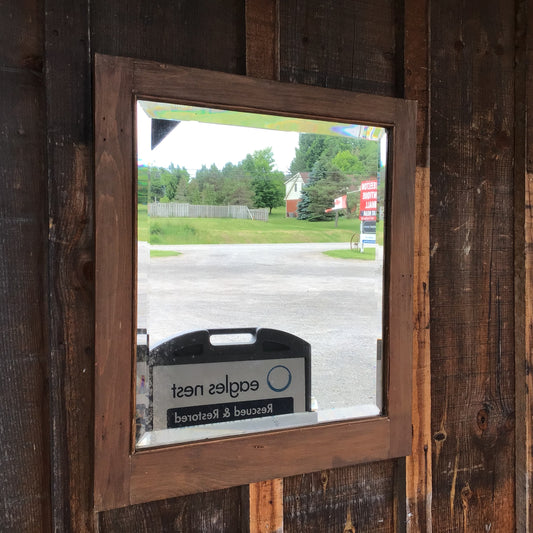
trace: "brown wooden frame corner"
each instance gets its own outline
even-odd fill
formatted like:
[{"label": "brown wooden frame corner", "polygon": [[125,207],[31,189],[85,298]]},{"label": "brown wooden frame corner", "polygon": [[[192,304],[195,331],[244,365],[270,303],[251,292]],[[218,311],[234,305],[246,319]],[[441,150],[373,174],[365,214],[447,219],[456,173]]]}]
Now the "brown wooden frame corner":
[{"label": "brown wooden frame corner", "polygon": [[[409,455],[411,448],[411,362],[413,331],[412,313],[414,234],[415,131],[416,103],[399,99],[284,83],[116,57],[95,55],[95,228],[96,250],[95,363],[95,442],[94,503],[96,511],[347,465]],[[374,125],[388,128],[391,159],[388,174],[388,215],[386,249],[389,259],[384,282],[384,357],[386,369],[384,380],[384,415],[372,418],[349,420],[311,426],[135,451],[133,442],[134,426],[133,400],[134,340],[134,203],[135,105],[137,97],[242,110]]]}]

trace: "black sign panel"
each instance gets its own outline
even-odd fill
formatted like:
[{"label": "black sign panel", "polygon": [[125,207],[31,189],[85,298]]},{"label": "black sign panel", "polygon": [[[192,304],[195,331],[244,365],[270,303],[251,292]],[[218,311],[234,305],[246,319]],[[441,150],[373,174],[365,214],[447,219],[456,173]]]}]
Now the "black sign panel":
[{"label": "black sign panel", "polygon": [[376,232],[376,221],[366,220],[367,221],[362,221],[361,233],[368,234],[375,234]]},{"label": "black sign panel", "polygon": [[270,399],[194,406],[190,407],[167,409],[167,428],[176,428],[215,423],[287,414],[293,413],[294,409],[293,404],[293,398],[287,397]]}]

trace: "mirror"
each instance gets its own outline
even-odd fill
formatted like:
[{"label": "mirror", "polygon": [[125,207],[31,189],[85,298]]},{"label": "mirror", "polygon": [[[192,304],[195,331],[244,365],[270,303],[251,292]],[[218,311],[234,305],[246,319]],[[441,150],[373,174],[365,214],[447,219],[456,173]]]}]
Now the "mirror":
[{"label": "mirror", "polygon": [[[134,59],[95,54],[94,114],[95,218],[94,508],[98,511],[349,465],[404,456],[411,451],[414,293],[416,103],[400,99],[251,78]],[[359,135],[379,138],[371,143],[385,154],[374,175],[349,166],[351,150],[336,159],[337,169],[351,171],[335,174],[336,187],[330,187],[331,165],[299,166],[333,139],[360,141]],[[208,142],[208,134],[224,125],[246,131],[246,137],[231,142],[245,151],[230,158],[231,144],[225,147],[223,158],[190,163],[185,158],[193,149],[184,144],[193,133],[176,143],[173,137],[194,121],[204,129],[198,142],[207,155],[231,138],[227,132]],[[297,138],[285,163],[279,162],[274,140],[250,148],[243,143],[254,136],[250,128],[280,136],[288,129]],[[280,178],[283,195],[280,208],[265,201],[279,194]],[[167,142],[173,158],[162,162],[157,158]],[[308,192],[299,209],[307,218],[292,216],[299,197]],[[271,146],[273,159],[253,155]],[[370,259],[336,256],[373,253]],[[342,182],[342,176],[358,176],[355,182]],[[233,115],[238,122],[218,124]],[[309,186],[313,172],[319,180]],[[327,135],[322,141],[309,135]]]},{"label": "mirror", "polygon": [[[381,414],[381,396],[386,197],[387,132],[385,128],[161,102],[138,99],[136,109],[137,137],[137,296],[136,447],[141,448]],[[275,342],[284,348],[272,355],[261,347]]]}]

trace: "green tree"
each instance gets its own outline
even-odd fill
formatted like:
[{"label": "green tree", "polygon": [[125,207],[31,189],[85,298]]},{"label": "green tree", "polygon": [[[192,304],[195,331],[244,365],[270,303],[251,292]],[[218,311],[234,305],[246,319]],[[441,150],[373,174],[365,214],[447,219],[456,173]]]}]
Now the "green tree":
[{"label": "green tree", "polygon": [[324,178],[318,181],[310,188],[309,193],[310,204],[309,213],[309,221],[315,221],[324,220],[335,217],[335,213],[325,213],[326,209],[333,207],[335,198],[342,196],[346,193],[348,182],[346,176],[337,169],[331,169]]},{"label": "green tree", "polygon": [[291,175],[299,172],[310,172],[324,151],[326,137],[322,135],[301,133],[299,136],[299,145],[295,151],[295,157],[291,163],[290,168]]},{"label": "green tree", "polygon": [[272,173],[274,165],[274,157],[271,147],[259,150],[257,150],[252,154],[248,154],[244,160],[242,161],[240,165],[244,172],[250,175],[254,179],[268,176]]},{"label": "green tree", "polygon": [[273,171],[274,163],[274,157],[271,147],[255,151],[252,155],[248,154],[242,162],[241,167],[244,172],[251,177],[251,185],[253,192],[253,201],[255,207],[264,207],[269,208],[270,212],[276,207],[283,205],[285,190],[283,173],[278,171]]},{"label": "green tree", "polygon": [[267,207],[271,213],[273,208],[283,205],[284,201],[285,189],[282,172],[277,172],[267,177],[261,177],[257,178],[252,181],[252,186],[254,190],[254,203],[255,207]]},{"label": "green tree", "polygon": [[189,174],[185,168],[175,167],[172,163],[169,168],[153,167],[142,168],[138,170],[140,188],[139,191],[142,195],[146,194],[147,202],[166,201],[175,201],[179,185],[182,181],[188,184],[189,178]]},{"label": "green tree", "polygon": [[300,200],[297,206],[297,218],[300,220],[309,220],[312,215],[312,205],[310,192],[317,183],[326,176],[326,169],[323,162],[317,159],[310,173],[308,182],[303,188],[301,193]]},{"label": "green tree", "polygon": [[326,220],[336,215],[333,213],[326,213],[325,211],[333,206],[335,198],[346,194],[349,183],[349,178],[337,168],[331,165],[326,158],[320,158],[315,164],[311,173],[309,181],[302,191],[302,199],[298,205],[298,218],[313,221]]},{"label": "green tree", "polygon": [[295,153],[295,157],[291,163],[290,168],[291,173],[302,172],[310,172],[319,159],[325,160],[331,163],[345,173],[360,176],[368,176],[375,175],[378,169],[379,153],[379,142],[363,139],[329,135],[307,134],[299,134],[299,145]]},{"label": "green tree", "polygon": [[349,150],[345,150],[338,152],[332,160],[332,164],[344,173],[353,175],[357,176],[361,176],[365,174],[365,168],[364,164],[359,157],[353,153]]},{"label": "green tree", "polygon": [[148,193],[149,183],[149,167],[144,166],[140,166],[137,170],[138,180],[137,193],[138,199],[138,203],[145,205],[148,203],[149,199]]},{"label": "green tree", "polygon": [[196,172],[196,178],[201,196],[201,203],[205,205],[220,205],[223,203],[222,186],[222,174],[215,164],[213,164],[208,168],[204,165]]},{"label": "green tree", "polygon": [[[376,175],[378,171],[379,159],[379,143],[370,140],[330,135],[300,134],[298,147],[290,168],[293,173],[306,171],[310,173],[310,179],[302,191],[301,196],[297,209],[297,218],[303,220],[323,220],[329,216],[322,211],[332,206],[334,198],[338,197],[346,193],[349,188],[356,189],[362,180]],[[357,210],[357,201],[352,194],[349,200],[349,208]]]},{"label": "green tree", "polygon": [[187,186],[186,195],[186,201],[191,204],[196,205],[202,204],[201,203],[202,198],[198,182],[195,177],[189,181]]},{"label": "green tree", "polygon": [[224,199],[224,204],[231,205],[242,205],[251,206],[253,203],[253,196],[252,179],[250,175],[242,169],[242,164],[236,165],[230,163],[226,163],[222,170],[223,182],[222,191]]}]

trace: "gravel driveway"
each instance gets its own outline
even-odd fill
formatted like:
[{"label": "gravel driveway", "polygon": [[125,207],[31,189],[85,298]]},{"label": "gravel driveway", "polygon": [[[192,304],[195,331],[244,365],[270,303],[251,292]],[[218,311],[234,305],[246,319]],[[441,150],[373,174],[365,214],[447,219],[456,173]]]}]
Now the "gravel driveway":
[{"label": "gravel driveway", "polygon": [[148,243],[139,243],[139,327],[147,327],[151,346],[170,336],[196,329],[230,327],[267,327],[287,331],[304,339],[312,345],[312,393],[321,409],[330,409],[376,402],[376,342],[381,336],[381,293],[382,271],[381,262],[336,259],[326,256],[322,251],[349,247],[348,243],[200,245],[151,246],[155,249],[179,251],[181,255],[174,257],[160,257],[149,260]]}]

